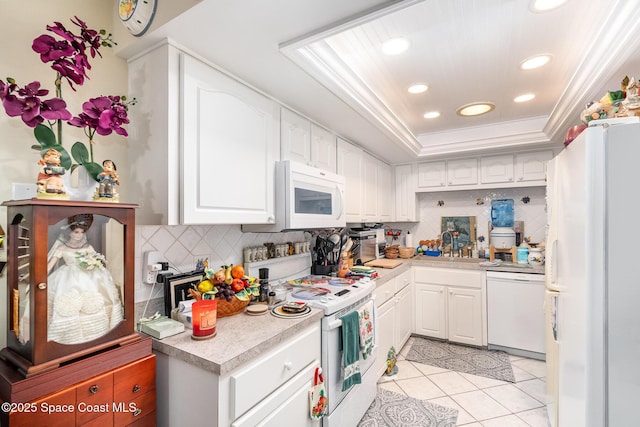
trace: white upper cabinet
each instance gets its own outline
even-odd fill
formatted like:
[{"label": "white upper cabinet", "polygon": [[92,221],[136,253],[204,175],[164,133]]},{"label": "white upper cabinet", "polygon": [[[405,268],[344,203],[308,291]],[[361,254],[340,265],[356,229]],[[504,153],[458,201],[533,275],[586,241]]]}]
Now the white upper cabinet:
[{"label": "white upper cabinet", "polygon": [[363,208],[362,217],[362,222],[375,222],[379,221],[378,210],[378,161],[376,158],[365,152],[363,155],[363,174],[362,172],[363,190],[361,195]]},{"label": "white upper cabinet", "polygon": [[311,165],[335,173],[337,164],[337,139],[335,135],[327,130],[312,123],[311,126],[311,144],[310,161]]},{"label": "white upper cabinet", "polygon": [[546,164],[553,156],[553,150],[540,150],[531,152],[513,153],[473,158],[417,163],[417,192],[426,192],[483,189],[542,186],[546,185]]},{"label": "white upper cabinet", "polygon": [[390,222],[393,218],[394,204],[392,167],[382,161],[378,161],[377,171],[378,192],[377,197],[378,210],[378,222]]},{"label": "white upper cabinet", "polygon": [[183,132],[182,139],[183,164],[182,181],[183,201],[181,215],[184,224],[214,223],[237,223],[256,224],[273,222],[275,218],[274,211],[274,167],[279,145],[279,106],[271,100],[194,58],[184,55],[181,69],[183,94],[182,113]]},{"label": "white upper cabinet", "polygon": [[346,221],[354,223],[358,222],[362,222],[362,204],[361,204],[363,188],[362,182],[363,166],[363,150],[352,144],[339,138],[337,142],[337,173],[345,177],[345,205]]},{"label": "white upper cabinet", "polygon": [[486,157],[482,157],[480,160],[480,180],[481,184],[494,183],[508,183],[513,181],[514,173],[514,159],[512,154],[505,155]]},{"label": "white upper cabinet", "polygon": [[477,158],[468,159],[452,160],[447,162],[447,185],[473,185],[478,183]]},{"label": "white upper cabinet", "polygon": [[279,152],[279,105],[266,97],[208,65],[189,56],[169,44],[165,43],[129,60],[129,94],[137,99],[136,107],[129,110],[131,115],[129,154],[131,185],[136,186],[132,191],[140,195],[137,224],[146,225],[269,223],[274,220],[274,164]]},{"label": "white upper cabinet", "polygon": [[550,150],[543,151],[529,152],[516,154],[515,168],[516,170],[516,182],[544,181],[546,177],[546,169],[548,161],[552,159],[554,153]]},{"label": "white upper cabinet", "polygon": [[416,207],[416,178],[413,165],[407,165],[395,166],[395,221],[417,221],[419,217]]},{"label": "white upper cabinet", "polygon": [[447,182],[446,169],[446,161],[439,161],[437,162],[427,162],[418,164],[418,187],[445,187]]},{"label": "white upper cabinet", "polygon": [[310,122],[301,116],[285,108],[281,108],[281,160],[291,160],[307,164],[311,161],[311,129]]},{"label": "white upper cabinet", "polygon": [[282,160],[292,160],[336,173],[336,147],[337,143],[335,135],[329,131],[311,122],[305,118],[285,108],[281,108],[281,156]]}]

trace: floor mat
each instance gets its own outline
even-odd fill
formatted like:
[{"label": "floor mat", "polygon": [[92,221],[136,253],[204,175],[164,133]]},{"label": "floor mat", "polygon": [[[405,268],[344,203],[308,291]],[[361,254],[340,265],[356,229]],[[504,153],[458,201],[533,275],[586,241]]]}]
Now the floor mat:
[{"label": "floor mat", "polygon": [[378,388],[377,396],[358,425],[358,427],[414,427],[418,426],[433,427],[452,427],[456,426],[458,410],[423,401],[390,391],[382,388]]},{"label": "floor mat", "polygon": [[502,351],[488,350],[454,344],[414,336],[412,345],[406,357],[407,360],[455,371],[511,382],[516,382],[508,354]]}]

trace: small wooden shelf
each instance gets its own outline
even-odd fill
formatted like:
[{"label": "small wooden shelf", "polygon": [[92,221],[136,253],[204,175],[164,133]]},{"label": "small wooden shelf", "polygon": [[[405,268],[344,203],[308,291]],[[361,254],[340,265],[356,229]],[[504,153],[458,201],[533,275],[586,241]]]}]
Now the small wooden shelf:
[{"label": "small wooden shelf", "polygon": [[511,253],[512,258],[512,262],[513,261],[517,260],[517,248],[515,245],[510,248],[496,248],[492,245],[490,245],[490,261],[494,261],[495,259],[495,253]]}]

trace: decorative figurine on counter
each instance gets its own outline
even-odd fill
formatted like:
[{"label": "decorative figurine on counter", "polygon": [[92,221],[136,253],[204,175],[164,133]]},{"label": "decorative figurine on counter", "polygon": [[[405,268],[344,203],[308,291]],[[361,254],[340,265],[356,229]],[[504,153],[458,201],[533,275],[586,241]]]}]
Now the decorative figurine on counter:
[{"label": "decorative figurine on counter", "polygon": [[65,173],[65,168],[61,166],[61,153],[54,149],[48,149],[42,156],[42,158],[39,162],[41,168],[37,180],[37,196],[43,198],[48,198],[67,199],[68,197],[64,190],[62,177]]},{"label": "decorative figurine on counter", "polygon": [[117,199],[119,195],[115,189],[115,185],[119,185],[119,177],[116,171],[117,169],[115,163],[111,160],[106,160],[102,162],[103,170],[98,176],[99,187],[98,188],[98,197],[100,198]]},{"label": "decorative figurine on counter", "polygon": [[389,349],[388,356],[386,361],[387,367],[385,373],[385,375],[390,376],[397,374],[398,370],[398,368],[396,365],[397,361],[397,357],[395,348],[393,346]]},{"label": "decorative figurine on counter", "polygon": [[[67,218],[67,225],[62,227],[62,232],[49,250],[47,265],[48,273],[48,340],[63,344],[73,344],[84,343],[101,337],[118,325],[124,318],[120,292],[105,265],[105,258],[88,243],[85,233],[93,224],[93,214],[80,214]],[[22,342],[28,341],[29,312],[25,311],[21,324],[20,338]]]}]

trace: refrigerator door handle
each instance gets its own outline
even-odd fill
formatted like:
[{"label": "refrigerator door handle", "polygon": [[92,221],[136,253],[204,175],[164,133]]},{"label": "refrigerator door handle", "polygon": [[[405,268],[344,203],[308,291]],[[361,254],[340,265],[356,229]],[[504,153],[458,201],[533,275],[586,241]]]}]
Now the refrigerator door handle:
[{"label": "refrigerator door handle", "polygon": [[551,281],[552,284],[557,284],[558,272],[558,259],[557,255],[558,251],[558,240],[556,239],[552,241],[551,254]]}]

